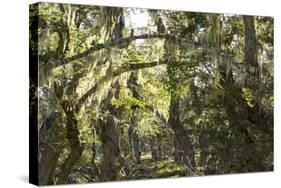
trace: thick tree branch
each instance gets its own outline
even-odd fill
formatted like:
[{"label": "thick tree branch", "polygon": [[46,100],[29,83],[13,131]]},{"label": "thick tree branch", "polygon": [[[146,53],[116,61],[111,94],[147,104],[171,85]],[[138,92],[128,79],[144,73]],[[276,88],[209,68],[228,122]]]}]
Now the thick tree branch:
[{"label": "thick tree branch", "polygon": [[[96,93],[99,89],[103,87],[104,83],[106,83],[113,78],[118,76],[122,74],[123,73],[136,70],[153,67],[160,65],[167,64],[168,61],[164,60],[160,60],[162,61],[154,61],[147,63],[142,63],[126,64],[115,70],[109,72],[104,76],[89,90],[80,98],[75,106],[75,109],[77,113],[79,111],[81,107],[88,98],[89,97],[94,93]],[[185,65],[185,62],[183,61],[177,61],[179,62],[174,62],[173,61],[172,66],[178,66]]]},{"label": "thick tree branch", "polygon": [[97,44],[86,50],[80,53],[68,58],[61,60],[58,61],[58,66],[69,63],[76,60],[86,57],[90,54],[96,51],[107,48],[121,46],[125,44],[129,44],[132,41],[139,39],[151,39],[155,38],[162,39],[166,39],[173,40],[182,44],[184,44],[185,47],[190,50],[195,50],[195,51],[200,53],[201,50],[198,49],[207,49],[207,51],[211,52],[216,55],[219,56],[227,58],[231,58],[234,59],[232,55],[225,54],[222,50],[216,47],[212,46],[208,46],[201,44],[197,44],[185,38],[179,38],[175,36],[169,34],[163,33],[157,33],[155,34],[146,34],[130,37],[123,38],[119,40],[114,40],[99,44]]},{"label": "thick tree branch", "polygon": [[59,61],[58,65],[66,64],[79,59],[87,56],[93,52],[106,48],[114,47],[119,46],[123,44],[127,44],[134,40],[141,39],[149,39],[156,38],[175,39],[175,37],[167,34],[142,34],[144,35],[140,35],[131,37],[123,38],[119,40],[115,41],[110,41],[105,43],[99,44],[97,44],[90,48],[86,50],[85,51],[71,57]]}]

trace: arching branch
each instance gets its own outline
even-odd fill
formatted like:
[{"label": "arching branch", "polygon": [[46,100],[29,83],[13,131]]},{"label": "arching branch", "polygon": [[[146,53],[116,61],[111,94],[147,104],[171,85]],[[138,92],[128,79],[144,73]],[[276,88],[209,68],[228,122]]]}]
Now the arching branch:
[{"label": "arching branch", "polygon": [[[164,60],[160,60],[162,61],[154,61],[147,63],[140,63],[126,64],[113,71],[107,73],[106,75],[99,79],[99,81],[90,89],[84,94],[80,98],[76,104],[75,107],[76,112],[78,112],[79,111],[81,107],[88,98],[89,97],[94,93],[96,93],[99,89],[103,87],[104,83],[106,83],[113,78],[118,76],[122,74],[123,73],[136,70],[153,67],[160,65],[167,64],[168,61]],[[171,66],[177,66],[186,65],[184,61],[176,61],[178,62],[173,62]]]},{"label": "arching branch", "polygon": [[123,38],[119,40],[115,41],[110,41],[105,43],[99,44],[97,44],[86,50],[85,51],[71,57],[65,59],[58,62],[58,65],[66,64],[79,59],[87,56],[93,52],[106,48],[114,47],[119,46],[123,44],[127,44],[131,42],[132,41],[139,39],[145,39],[160,38],[165,39],[169,38],[172,39],[176,37],[166,34],[142,34],[144,35],[140,35],[131,37]]}]

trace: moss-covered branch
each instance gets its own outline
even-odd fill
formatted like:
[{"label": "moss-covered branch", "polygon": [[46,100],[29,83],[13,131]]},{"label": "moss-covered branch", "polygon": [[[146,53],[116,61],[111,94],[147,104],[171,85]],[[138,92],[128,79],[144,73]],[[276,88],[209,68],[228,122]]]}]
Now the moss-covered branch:
[{"label": "moss-covered branch", "polygon": [[[167,64],[168,61],[164,60],[159,60],[161,61],[154,61],[147,63],[141,63],[125,64],[113,71],[109,71],[106,75],[99,79],[95,85],[84,94],[81,96],[77,103],[75,107],[76,112],[80,110],[81,107],[88,98],[89,97],[94,93],[95,93],[104,86],[105,82],[106,83],[113,78],[118,76],[122,74],[123,73],[136,70],[147,68],[155,67],[155,66]],[[185,65],[185,62],[183,61],[174,61],[171,66],[178,66]]]},{"label": "moss-covered branch", "polygon": [[128,44],[132,41],[139,39],[151,39],[155,38],[170,39],[175,39],[175,37],[167,34],[142,34],[144,35],[140,35],[131,37],[123,38],[117,41],[113,40],[105,43],[97,44],[86,50],[85,51],[71,57],[59,61],[59,65],[66,64],[79,59],[85,57],[94,52],[99,50],[107,48],[120,46],[124,44]]}]

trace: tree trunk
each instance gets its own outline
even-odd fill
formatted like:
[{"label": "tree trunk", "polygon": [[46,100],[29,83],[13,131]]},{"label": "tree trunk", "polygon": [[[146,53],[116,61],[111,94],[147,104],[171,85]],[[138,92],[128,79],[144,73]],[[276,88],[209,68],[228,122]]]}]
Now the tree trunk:
[{"label": "tree trunk", "polygon": [[150,147],[152,156],[152,160],[156,161],[157,160],[158,160],[157,145],[156,146],[155,138],[152,138],[150,141]]},{"label": "tree trunk", "polygon": [[[58,98],[63,101],[60,102],[66,116],[66,136],[69,142],[70,146],[70,153],[67,158],[62,165],[61,169],[61,173],[56,183],[58,184],[62,184],[66,183],[71,172],[73,166],[81,156],[84,149],[84,146],[80,143],[79,136],[79,131],[78,126],[77,115],[80,111],[80,107],[76,109],[74,104],[70,104],[69,105],[70,101],[75,101],[76,93],[76,89],[78,85],[80,76],[83,74],[79,72],[76,76],[75,74],[72,80],[69,87],[67,87],[67,91],[63,94],[70,100],[62,100],[62,92],[54,91],[58,94],[59,92]],[[67,55],[71,55],[74,51],[74,41],[72,41],[70,37],[71,31],[75,26],[76,14],[76,10],[72,9],[70,5],[60,5],[60,11],[65,15],[65,20],[62,20],[63,26],[64,27],[62,31],[61,30],[57,31],[59,35],[59,42],[57,50],[56,49],[57,55],[57,59],[64,59]],[[66,88],[60,88],[61,91]],[[66,87],[65,85],[60,87]],[[56,85],[55,88],[56,91]]]},{"label": "tree trunk", "polygon": [[134,148],[134,153],[135,157],[134,155],[137,164],[141,164],[141,155],[140,142],[139,137],[137,133],[135,133],[133,134]]},{"label": "tree trunk", "polygon": [[208,162],[207,160],[208,152],[208,139],[207,134],[203,131],[202,131],[199,137],[199,142],[200,152],[200,156],[199,163],[200,167],[201,167],[205,168]]},{"label": "tree trunk", "polygon": [[183,164],[183,159],[182,161],[183,157],[182,152],[181,153],[181,148],[178,142],[176,137],[174,135],[173,139],[174,143],[174,155],[173,153],[174,158],[174,162],[178,164]]},{"label": "tree trunk", "polygon": [[[244,51],[245,61],[248,66],[249,64],[249,74],[259,79],[259,68],[257,58],[257,49],[256,34],[254,21],[254,17],[252,16],[243,16],[244,23],[245,37],[245,53]],[[259,105],[256,100],[252,101],[254,103],[254,107],[249,107],[247,104],[248,116],[248,120],[255,125],[258,126],[259,122],[259,116],[258,114],[260,110],[259,109]],[[252,88],[253,90],[256,89],[256,86],[246,80],[246,86]]]},{"label": "tree trunk", "polygon": [[77,125],[78,123],[76,118],[74,114],[73,108],[66,108],[69,109],[73,109],[71,110],[66,112],[67,124],[67,139],[69,140],[70,146],[70,153],[66,160],[64,162],[61,168],[62,173],[61,174],[58,179],[57,184],[62,184],[66,183],[66,182],[74,164],[78,161],[81,156],[84,149],[84,146],[80,143],[79,136],[79,131]]},{"label": "tree trunk", "polygon": [[180,121],[180,114],[179,97],[175,95],[175,91],[171,91],[171,98],[169,110],[169,119],[168,121],[171,127],[174,132],[175,153],[174,158],[175,162],[177,162],[181,161],[181,157],[183,157],[183,159],[182,159],[185,164],[191,168],[193,168],[195,165],[194,153],[192,145],[189,137],[187,132],[182,125]]},{"label": "tree trunk", "polygon": [[158,157],[160,160],[164,158],[163,151],[163,147],[161,141],[162,141],[161,136],[158,135],[157,138],[158,147],[157,154],[158,152]]},{"label": "tree trunk", "polygon": [[40,168],[39,175],[39,179],[40,185],[52,185],[54,184],[53,179],[54,174],[59,156],[60,156],[60,150],[59,152],[54,150],[52,147],[47,146],[46,148],[45,146],[46,151],[42,152],[43,154],[42,159],[43,163],[41,164],[40,165],[39,170]]},{"label": "tree trunk", "polygon": [[[256,34],[255,30],[254,17],[252,16],[243,16],[244,23],[245,37],[245,60],[246,64],[247,64],[258,69],[257,52]],[[258,73],[257,71],[253,73]],[[254,75],[258,76],[257,74]]]},{"label": "tree trunk", "polygon": [[[121,116],[121,109],[114,106],[111,101],[113,98],[118,99],[119,97],[119,93],[120,87],[118,81],[114,82],[111,91],[109,92],[104,107],[106,108],[103,110],[107,110],[110,112],[101,123],[102,124],[101,129],[101,137],[103,158],[101,168],[101,177],[103,181],[113,181],[118,180],[121,176],[121,172],[122,166],[124,162],[121,156],[120,146],[119,129],[118,121]],[[117,41],[123,38],[124,21],[123,9],[117,8],[106,8],[105,10],[108,17],[106,23],[106,34],[105,38],[113,41]]]},{"label": "tree trunk", "polygon": [[176,67],[172,67],[173,62],[177,59],[178,44],[171,40],[166,40],[164,45],[165,51],[164,55],[168,61],[167,71],[169,79],[170,91],[171,96],[169,110],[169,118],[168,123],[172,129],[174,133],[174,146],[175,150],[174,157],[175,162],[179,162],[182,154],[183,160],[186,166],[188,166],[191,170],[195,165],[195,161],[193,148],[188,132],[184,129],[183,125],[180,120],[180,97],[178,93],[179,87],[179,79],[177,69]]},{"label": "tree trunk", "polygon": [[174,133],[174,160],[176,163],[180,163],[182,162],[182,158],[181,143],[179,139],[180,139],[178,134],[179,134],[180,131],[178,129],[180,125],[179,108],[179,100],[173,96],[173,92],[171,92],[171,97],[169,111],[169,118],[168,122],[172,129]]},{"label": "tree trunk", "polygon": [[141,152],[139,136],[135,129],[137,126],[136,117],[134,113],[135,113],[133,108],[132,110],[131,125],[130,124],[129,133],[129,137],[132,151],[131,149],[131,152],[132,156],[136,164],[141,164]]},{"label": "tree trunk", "polygon": [[131,159],[135,161],[134,145],[133,131],[133,127],[132,124],[131,124],[128,130],[128,137],[129,147],[130,159]]},{"label": "tree trunk", "polygon": [[57,166],[57,163],[61,152],[64,146],[62,143],[64,139],[64,134],[65,130],[64,129],[60,124],[59,120],[61,115],[57,112],[52,112],[51,115],[50,113],[44,122],[40,130],[40,151],[41,151],[40,155],[41,157],[39,165],[39,181],[40,185],[50,185],[54,183],[53,180],[54,173]]},{"label": "tree trunk", "polygon": [[112,115],[108,115],[104,121],[102,122],[101,135],[102,149],[103,157],[101,171],[101,177],[103,181],[113,181],[118,180],[118,179],[121,175],[120,161],[121,157],[120,155],[119,136],[119,126],[117,122],[118,120]]},{"label": "tree trunk", "polygon": [[[95,161],[97,152],[96,149],[96,131],[95,125],[94,127],[93,125],[92,132],[93,137],[92,152],[92,156],[91,163],[95,171],[95,174],[92,174],[91,177],[93,180],[95,177],[99,177],[97,178],[101,179],[100,171]],[[97,122],[96,120],[97,125],[96,126],[98,126],[101,124],[97,123],[98,121]]]}]

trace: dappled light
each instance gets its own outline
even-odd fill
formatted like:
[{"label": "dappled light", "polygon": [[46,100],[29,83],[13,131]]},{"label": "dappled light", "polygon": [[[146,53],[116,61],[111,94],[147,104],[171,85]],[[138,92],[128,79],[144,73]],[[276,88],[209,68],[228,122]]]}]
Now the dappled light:
[{"label": "dappled light", "polygon": [[274,106],[273,87],[273,19],[269,17],[200,13],[179,11],[157,10],[48,3],[39,3],[30,7],[30,52],[38,55],[38,62],[31,61],[30,66],[37,73],[30,76],[31,112],[38,110],[39,162],[39,184],[44,185],[158,178],[168,178],[266,171],[273,171],[273,110]]}]

